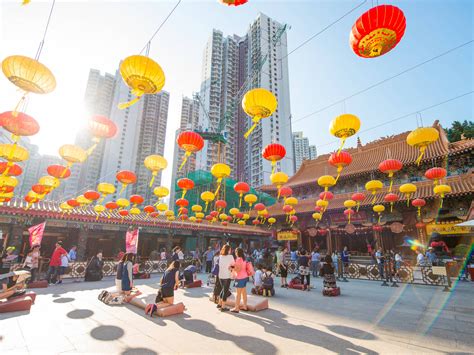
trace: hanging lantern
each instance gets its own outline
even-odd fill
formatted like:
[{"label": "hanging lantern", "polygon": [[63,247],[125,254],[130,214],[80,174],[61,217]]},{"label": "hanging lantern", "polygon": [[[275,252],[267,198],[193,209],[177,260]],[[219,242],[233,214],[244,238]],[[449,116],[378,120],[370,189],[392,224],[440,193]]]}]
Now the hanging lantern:
[{"label": "hanging lantern", "polygon": [[60,204],[59,207],[62,210],[63,214],[66,213],[71,213],[74,208],[70,206],[67,202],[64,202]]},{"label": "hanging lantern", "polygon": [[372,205],[374,204],[376,200],[376,196],[377,192],[381,190],[383,187],[383,183],[379,180],[371,180],[365,184],[365,189],[373,195]]},{"label": "hanging lantern", "polygon": [[329,202],[325,200],[320,200],[320,199],[316,201],[316,206],[321,208],[321,212],[323,212],[327,209]]},{"label": "hanging lantern", "polygon": [[355,192],[351,197],[352,200],[356,201],[357,205],[356,213],[357,212],[358,212],[360,207],[360,203],[364,201],[365,199],[365,194],[364,194],[360,192]]},{"label": "hanging lantern", "polygon": [[127,217],[129,215],[129,211],[127,210],[119,210],[118,213],[122,218],[121,220],[123,221],[125,217]]},{"label": "hanging lantern", "polygon": [[348,219],[348,224],[351,224],[351,218],[352,214],[356,213],[353,211],[355,210],[353,210],[349,208],[349,209],[344,210],[344,214]]},{"label": "hanging lantern", "polygon": [[346,139],[354,135],[359,131],[360,127],[360,121],[358,117],[354,115],[350,114],[342,114],[331,121],[329,129],[330,133],[337,138],[341,139],[341,143],[337,153],[338,154],[340,153],[345,143]]},{"label": "hanging lantern", "polygon": [[59,187],[60,183],[60,180],[52,176],[47,175],[42,177],[38,180],[38,182],[39,184],[45,186],[47,193],[48,193]]},{"label": "hanging lantern", "polygon": [[438,167],[433,167],[435,168],[428,169],[425,173],[425,177],[428,179],[433,180],[433,184],[436,185],[441,182],[441,180],[447,176],[447,172],[446,169]]},{"label": "hanging lantern", "polygon": [[252,223],[255,227],[260,224],[260,221],[256,219],[255,218],[252,222]]},{"label": "hanging lantern", "polygon": [[130,197],[130,201],[133,205],[133,207],[137,207],[135,206],[142,204],[144,202],[144,198],[140,195],[136,195],[138,194],[134,195],[131,195]]},{"label": "hanging lantern", "polygon": [[320,193],[319,196],[320,199],[329,201],[333,199],[334,198],[334,194],[332,192],[328,191],[324,191]]},{"label": "hanging lantern", "polygon": [[3,128],[12,134],[12,140],[18,143],[19,137],[26,136],[32,136],[38,133],[40,129],[38,122],[32,117],[24,113],[8,111],[0,114],[0,119]]},{"label": "hanging lantern", "polygon": [[186,178],[182,178],[177,181],[177,186],[181,189],[183,190],[181,198],[184,198],[187,192],[188,191],[193,189],[194,187],[194,181],[190,179]]},{"label": "hanging lantern", "polygon": [[387,193],[384,197],[384,201],[388,203],[390,203],[390,211],[392,214],[393,210],[393,206],[396,201],[398,201],[399,198],[397,194],[391,193]]},{"label": "hanging lantern", "polygon": [[417,190],[416,185],[409,183],[408,183],[400,186],[399,191],[404,194],[406,199],[407,199],[407,206],[409,206],[410,198],[416,191]]},{"label": "hanging lantern", "polygon": [[111,120],[105,116],[101,115],[95,115],[89,120],[88,125],[89,131],[93,138],[93,145],[86,151],[89,156],[94,150],[97,146],[101,139],[108,139],[112,138],[116,135],[117,131],[117,127],[115,123]]},{"label": "hanging lantern", "polygon": [[322,218],[322,217],[321,213],[317,212],[315,212],[312,214],[312,218],[316,221],[320,221]]},{"label": "hanging lantern", "polygon": [[266,207],[265,206],[263,203],[257,203],[256,205],[255,203],[254,209],[257,211],[264,211]]},{"label": "hanging lantern", "polygon": [[97,201],[100,197],[100,193],[96,191],[92,190],[89,190],[85,192],[84,195],[85,198],[91,201]]},{"label": "hanging lantern", "polygon": [[77,201],[76,199],[69,199],[66,203],[73,208],[79,207],[80,205]]},{"label": "hanging lantern", "polygon": [[286,156],[286,150],[284,146],[280,144],[274,143],[270,144],[268,144],[264,149],[262,153],[262,157],[267,160],[271,162],[272,168],[271,174],[275,174],[276,163],[281,160]]},{"label": "hanging lantern", "polygon": [[[186,208],[189,204],[189,201],[185,199],[182,198],[177,200],[176,201],[175,203],[179,208],[180,206],[178,216],[182,214],[187,214],[187,210]],[[184,211],[185,209],[186,211]]]},{"label": "hanging lantern", "polygon": [[290,197],[293,193],[291,187],[286,186],[282,186],[280,189],[280,196],[284,198]]},{"label": "hanging lantern", "polygon": [[440,199],[441,199],[439,208],[442,208],[443,204],[443,200],[446,194],[448,194],[452,191],[450,186],[448,185],[443,184],[439,184],[435,186],[433,190],[436,195],[439,195]]},{"label": "hanging lantern", "polygon": [[205,217],[204,213],[200,212],[196,212],[198,213],[195,213],[196,218],[199,219],[203,219]]},{"label": "hanging lantern", "polygon": [[320,177],[319,177],[317,182],[319,186],[324,188],[324,191],[328,191],[328,189],[336,184],[336,181],[333,176],[329,175],[324,175]]},{"label": "hanging lantern", "polygon": [[[120,207],[118,205],[116,202],[109,202],[105,204],[105,206],[108,211],[108,218],[110,218],[110,213]],[[69,204],[69,201],[68,202]]]},{"label": "hanging lantern", "polygon": [[258,200],[257,196],[253,194],[247,194],[246,196],[245,194],[244,201],[249,205],[249,209],[251,209],[253,204]]},{"label": "hanging lantern", "polygon": [[41,201],[41,197],[34,192],[33,191],[29,191],[25,197],[24,199],[27,203],[25,210],[27,210],[35,203],[39,203],[37,202]]},{"label": "hanging lantern", "polygon": [[221,186],[222,180],[229,177],[231,173],[231,171],[230,167],[226,164],[220,163],[218,163],[213,165],[211,169],[211,173],[217,180],[217,188],[214,194],[215,194],[217,197]]},{"label": "hanging lantern", "polygon": [[416,207],[417,209],[418,218],[419,217],[421,217],[421,208],[425,206],[426,205],[426,201],[423,199],[419,198],[412,200],[412,206]]},{"label": "hanging lantern", "polygon": [[119,209],[122,210],[128,207],[129,207],[130,203],[127,199],[123,198],[120,198],[116,200],[116,204],[117,204]]},{"label": "hanging lantern", "polygon": [[322,212],[323,209],[319,206],[315,206],[314,209],[315,212]]},{"label": "hanging lantern", "polygon": [[349,200],[345,200],[343,204],[347,209],[351,209],[355,207],[356,205],[357,207],[357,202],[351,199],[347,199]]},{"label": "hanging lantern", "polygon": [[193,223],[195,223],[197,219],[195,216],[191,216],[190,218],[189,216],[189,221]]},{"label": "hanging lantern", "polygon": [[52,92],[56,86],[56,81],[54,76],[50,70],[47,67],[36,60],[25,56],[15,55],[4,59],[2,63],[2,70],[7,79],[21,90],[25,92],[14,110],[14,114],[15,116],[19,107],[26,97],[27,93],[44,94]]},{"label": "hanging lantern", "polygon": [[174,212],[171,210],[166,210],[164,213],[167,218],[172,217],[174,216]]},{"label": "hanging lantern", "polygon": [[129,212],[130,212],[130,213],[132,216],[133,219],[134,217],[139,215],[141,213],[140,209],[136,207],[132,207]]},{"label": "hanging lantern", "polygon": [[10,167],[8,164],[10,163],[6,162],[0,162],[0,174],[6,176],[19,176],[22,174],[23,170],[19,165],[12,163],[11,163]]},{"label": "hanging lantern", "polygon": [[9,176],[0,176],[0,192],[10,192],[14,190],[8,191],[6,190],[10,190],[12,187],[13,189],[18,185],[18,181],[15,177]]},{"label": "hanging lantern", "polygon": [[153,192],[154,194],[158,199],[157,205],[161,200],[162,199],[169,195],[169,190],[167,187],[159,186],[155,188],[154,188]]},{"label": "hanging lantern", "polygon": [[270,175],[270,179],[272,184],[278,189],[278,193],[277,198],[278,200],[280,197],[281,192],[280,190],[282,186],[288,182],[288,175],[282,172],[277,172],[275,173]]},{"label": "hanging lantern", "polygon": [[98,219],[101,213],[102,214],[106,209],[106,207],[102,205],[98,204],[100,205],[96,205],[93,207],[95,212],[97,213],[97,218],[95,219]]},{"label": "hanging lantern", "polygon": [[268,218],[269,229],[270,228],[272,227],[275,222],[276,224],[276,219],[273,217],[272,217]]},{"label": "hanging lantern", "polygon": [[389,159],[382,161],[379,165],[379,170],[383,173],[387,174],[389,178],[390,182],[388,193],[392,191],[393,180],[393,176],[395,172],[397,172],[402,169],[403,165],[402,162],[396,159]]},{"label": "hanging lantern", "polygon": [[4,170],[3,175],[8,175],[9,170],[13,163],[17,162],[21,162],[26,160],[30,157],[28,151],[24,148],[16,144],[0,144],[0,158],[7,160],[7,168]]},{"label": "hanging lantern", "polygon": [[297,205],[298,203],[298,199],[294,197],[289,197],[285,199],[284,203],[287,205],[293,206],[293,207]]},{"label": "hanging lantern", "polygon": [[92,201],[88,199],[83,195],[81,195],[77,197],[76,200],[79,204],[82,207],[86,207],[84,206],[88,205],[92,203]]},{"label": "hanging lantern", "polygon": [[217,210],[218,212],[219,210],[219,212],[223,210],[227,207],[227,205],[226,201],[222,200],[218,200],[215,202],[215,206]]},{"label": "hanging lantern", "polygon": [[163,157],[159,155],[150,155],[145,158],[144,162],[144,166],[149,170],[152,172],[152,178],[150,182],[149,187],[152,187],[154,182],[155,178],[161,170],[163,170],[167,168],[168,164],[167,160]]},{"label": "hanging lantern", "polygon": [[269,91],[265,89],[261,88],[257,88],[249,91],[244,95],[242,102],[242,107],[245,113],[252,118],[253,125],[250,128],[243,136],[247,139],[252,132],[260,121],[262,119],[271,116],[276,109],[278,104],[275,96]]},{"label": "hanging lantern", "polygon": [[381,214],[385,211],[385,207],[382,205],[374,205],[373,207],[373,211],[377,213],[378,215],[378,224],[380,224]]},{"label": "hanging lantern", "polygon": [[71,174],[71,170],[64,166],[55,164],[53,165],[48,166],[47,171],[48,174],[58,179],[65,179],[69,178]]},{"label": "hanging lantern", "polygon": [[350,35],[350,44],[355,54],[364,58],[372,58],[380,56],[390,51],[399,43],[403,36],[406,28],[406,20],[402,11],[397,7],[390,5],[380,5],[370,9],[359,18],[353,26]]},{"label": "hanging lantern", "polygon": [[134,172],[126,170],[122,170],[124,171],[120,171],[116,174],[116,178],[122,185],[119,195],[121,195],[128,185],[133,184],[136,182],[137,178]]},{"label": "hanging lantern", "polygon": [[112,194],[115,193],[116,189],[114,185],[109,183],[99,183],[97,186],[97,190],[102,196],[100,200],[98,201],[99,205],[107,196]]},{"label": "hanging lantern", "polygon": [[[87,158],[87,152],[79,146],[67,144],[62,146],[59,149],[59,154],[67,163],[67,168],[71,168],[73,164],[78,163],[83,163]],[[64,178],[63,174],[60,178]],[[66,174],[66,172],[64,169],[64,174]]]},{"label": "hanging lantern", "polygon": [[243,182],[238,182],[233,186],[234,190],[238,195],[239,193],[239,208],[241,207],[242,203],[242,196],[250,191],[250,187],[247,183]]},{"label": "hanging lantern", "polygon": [[298,217],[295,215],[291,215],[293,216],[290,216],[289,220],[291,223],[290,227],[293,227],[296,222],[298,221]]},{"label": "hanging lantern", "polygon": [[[157,211],[162,212],[162,213],[167,211],[168,209],[168,205],[164,203],[158,203],[156,206]],[[172,211],[171,211],[171,212],[175,213]],[[166,216],[166,213],[165,214]]]},{"label": "hanging lantern", "polygon": [[415,225],[416,228],[418,229],[422,229],[426,226],[425,223],[421,222],[417,222]]},{"label": "hanging lantern", "polygon": [[208,206],[210,202],[212,202],[215,198],[215,194],[210,191],[203,191],[205,192],[201,193],[201,198],[205,203],[205,211],[207,211]]},{"label": "hanging lantern", "polygon": [[283,213],[284,211],[287,216],[287,220],[288,220],[289,214],[293,211],[293,207],[289,205],[285,205],[282,207]]},{"label": "hanging lantern", "polygon": [[127,86],[131,89],[131,93],[137,97],[132,100],[118,105],[119,109],[124,109],[129,107],[139,101],[144,94],[155,94],[161,91],[165,83],[165,75],[160,65],[150,58],[146,56],[138,55],[133,55],[126,58],[121,62],[119,70],[122,77]]},{"label": "hanging lantern", "polygon": [[383,231],[383,227],[380,225],[374,225],[372,228],[374,232],[381,232]]},{"label": "hanging lantern", "polygon": [[203,209],[201,205],[193,205],[191,208],[192,212],[197,213],[202,211]]},{"label": "hanging lantern", "polygon": [[248,0],[220,0],[221,3],[226,5],[229,6],[236,6],[236,7],[244,4],[247,3]]},{"label": "hanging lantern", "polygon": [[427,147],[431,144],[435,142],[439,139],[439,133],[437,129],[432,127],[421,127],[416,129],[409,133],[406,139],[407,144],[411,146],[419,149],[420,153],[418,157],[415,162],[419,165],[423,157]]},{"label": "hanging lantern", "polygon": [[[155,207],[150,205],[146,205],[148,206],[145,206],[143,210],[147,215],[147,216],[151,216],[151,214],[155,212]],[[158,216],[158,215],[159,214],[155,215]]]},{"label": "hanging lantern", "polygon": [[236,222],[241,226],[247,225],[245,224],[247,223],[243,220],[240,220]]},{"label": "hanging lantern", "polygon": [[177,143],[180,148],[185,151],[185,154],[182,162],[178,170],[179,172],[185,164],[187,160],[191,155],[193,153],[200,151],[204,146],[204,141],[202,137],[198,133],[191,131],[184,131],[179,134],[177,138]]},{"label": "hanging lantern", "polygon": [[344,167],[345,167],[351,164],[352,160],[352,156],[348,153],[344,151],[340,151],[340,152],[331,154],[328,160],[328,163],[332,166],[337,168],[337,176],[335,180],[337,184],[337,182]]}]

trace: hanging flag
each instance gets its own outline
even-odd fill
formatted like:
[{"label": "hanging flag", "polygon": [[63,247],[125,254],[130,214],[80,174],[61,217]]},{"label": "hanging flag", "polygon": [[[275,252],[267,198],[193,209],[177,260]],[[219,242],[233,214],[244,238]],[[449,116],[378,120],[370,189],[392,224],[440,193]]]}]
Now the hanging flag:
[{"label": "hanging flag", "polygon": [[127,231],[126,236],[126,252],[128,253],[132,253],[136,254],[137,253],[138,241],[139,233],[139,229],[136,229],[131,231]]},{"label": "hanging flag", "polygon": [[29,233],[29,237],[30,247],[34,245],[41,245],[42,240],[45,228],[46,222],[43,222],[43,223],[33,226],[28,229]]}]

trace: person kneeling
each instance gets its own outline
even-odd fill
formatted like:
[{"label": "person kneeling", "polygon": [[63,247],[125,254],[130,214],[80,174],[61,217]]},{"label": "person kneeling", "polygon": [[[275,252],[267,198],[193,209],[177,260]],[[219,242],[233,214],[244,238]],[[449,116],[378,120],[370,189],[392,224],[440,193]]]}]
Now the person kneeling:
[{"label": "person kneeling", "polygon": [[145,309],[145,314],[152,316],[159,309],[164,308],[170,306],[174,304],[174,292],[178,287],[180,282],[179,278],[179,274],[180,262],[175,259],[166,270],[160,282],[161,289],[159,290],[155,300],[155,303],[147,305]]},{"label": "person kneeling", "polygon": [[196,261],[193,261],[192,264],[185,268],[183,272],[183,280],[182,278],[183,283],[183,287],[192,283],[196,280],[197,276],[197,272]]},{"label": "person kneeling", "polygon": [[263,296],[268,297],[274,296],[275,292],[274,285],[273,272],[269,269],[264,268],[264,271],[262,276],[263,282],[262,288],[263,290]]}]

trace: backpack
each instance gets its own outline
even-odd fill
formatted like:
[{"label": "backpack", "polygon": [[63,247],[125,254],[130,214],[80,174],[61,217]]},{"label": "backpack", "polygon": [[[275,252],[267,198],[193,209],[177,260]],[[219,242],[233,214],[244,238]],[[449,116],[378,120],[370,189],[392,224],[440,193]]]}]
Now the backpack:
[{"label": "backpack", "polygon": [[249,277],[250,277],[255,275],[255,271],[253,266],[252,263],[248,262],[246,262],[246,271]]},{"label": "backpack", "polygon": [[263,286],[264,289],[270,290],[274,288],[274,281],[272,275],[274,274],[270,272],[270,274],[264,273]]}]

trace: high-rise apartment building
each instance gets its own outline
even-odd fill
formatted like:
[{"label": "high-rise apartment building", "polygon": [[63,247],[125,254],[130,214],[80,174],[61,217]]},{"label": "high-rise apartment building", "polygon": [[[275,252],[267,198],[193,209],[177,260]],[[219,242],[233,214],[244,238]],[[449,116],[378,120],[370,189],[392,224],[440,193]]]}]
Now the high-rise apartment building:
[{"label": "high-rise apartment building", "polygon": [[[205,131],[223,133],[227,141],[226,146],[208,141],[202,151],[197,154],[196,169],[209,170],[216,162],[224,162],[232,168],[232,177],[250,182],[253,186],[257,187],[270,182],[271,163],[262,159],[261,154],[264,147],[273,142],[278,142],[287,148],[287,158],[278,163],[280,169],[290,175],[294,173],[292,138],[291,134],[291,111],[290,106],[286,27],[263,14],[259,14],[244,36],[224,36],[221,31],[214,30],[204,50],[201,87],[199,97],[200,102],[199,129]],[[244,132],[252,125],[251,119],[242,111],[241,104],[244,93],[253,88],[264,88],[272,92],[278,100],[278,108],[272,116],[261,121],[248,140],[243,137]]]},{"label": "high-rise apartment building", "polygon": [[[146,95],[134,105],[122,110],[117,107],[119,103],[130,101],[133,97],[128,87],[116,72],[117,79],[114,92],[111,113],[111,118],[117,126],[118,130],[117,137],[105,141],[104,158],[101,165],[100,180],[104,182],[116,183],[117,191],[111,198],[117,198],[120,187],[115,178],[117,172],[123,170],[131,170],[137,174],[137,183],[133,186],[129,186],[121,196],[128,197],[133,193],[140,193],[148,200],[151,196],[152,191],[148,186],[152,174],[144,167],[143,163],[146,156],[153,154],[163,155],[165,142],[169,97],[169,93],[165,91],[152,95]],[[155,185],[160,184],[161,176],[155,178]]]},{"label": "high-rise apartment building", "polygon": [[295,172],[299,169],[303,161],[309,159],[316,159],[317,155],[316,146],[312,145],[309,145],[309,141],[308,138],[303,136],[303,132],[293,132],[293,146],[294,152]]}]

